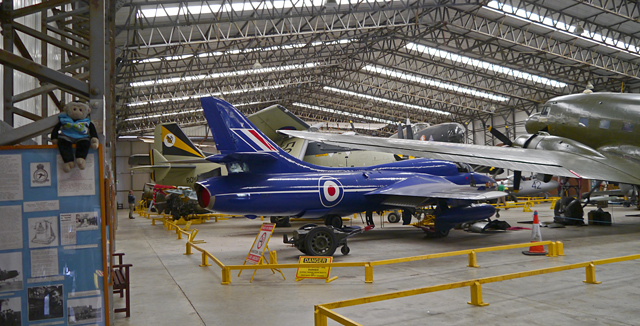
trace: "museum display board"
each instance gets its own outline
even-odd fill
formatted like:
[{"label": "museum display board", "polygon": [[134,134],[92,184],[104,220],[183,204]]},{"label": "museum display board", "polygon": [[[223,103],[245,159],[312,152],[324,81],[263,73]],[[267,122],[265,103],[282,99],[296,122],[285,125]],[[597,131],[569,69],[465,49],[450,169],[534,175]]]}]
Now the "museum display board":
[{"label": "museum display board", "polygon": [[0,325],[6,326],[21,325],[106,325],[109,304],[105,300],[105,288],[108,288],[109,277],[106,250],[108,246],[107,229],[103,207],[103,159],[100,151],[91,150],[87,156],[85,169],[81,170],[76,167],[66,174],[62,169],[62,161],[56,146],[24,146],[20,147],[0,147]]}]

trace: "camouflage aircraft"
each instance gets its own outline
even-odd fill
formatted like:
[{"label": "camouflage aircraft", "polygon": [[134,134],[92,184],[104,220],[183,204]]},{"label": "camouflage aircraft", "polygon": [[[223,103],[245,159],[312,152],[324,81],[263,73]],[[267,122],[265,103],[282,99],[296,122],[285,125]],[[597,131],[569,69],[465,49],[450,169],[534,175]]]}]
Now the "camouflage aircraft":
[{"label": "camouflage aircraft", "polygon": [[[520,148],[434,142],[417,142],[408,140],[323,134],[294,131],[281,131],[292,136],[340,146],[456,161],[487,166],[492,166],[514,170],[518,181],[522,170],[541,174],[543,180],[548,181],[553,175],[583,179],[602,180],[640,185],[640,94],[616,93],[584,93],[557,97],[549,100],[540,113],[532,114],[525,123],[528,134],[520,136],[511,144]],[[576,199],[564,202],[566,207],[580,204]],[[560,210],[560,214],[573,210]]]}]

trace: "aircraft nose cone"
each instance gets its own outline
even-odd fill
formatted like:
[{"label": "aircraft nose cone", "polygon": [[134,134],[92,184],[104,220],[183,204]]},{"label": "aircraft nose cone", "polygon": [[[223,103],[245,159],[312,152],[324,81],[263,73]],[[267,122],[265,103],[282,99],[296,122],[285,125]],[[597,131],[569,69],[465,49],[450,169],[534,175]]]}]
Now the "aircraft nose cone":
[{"label": "aircraft nose cone", "polygon": [[545,128],[546,127],[546,123],[542,121],[540,115],[537,113],[533,113],[525,122],[525,127],[527,132],[532,134],[537,132]]}]

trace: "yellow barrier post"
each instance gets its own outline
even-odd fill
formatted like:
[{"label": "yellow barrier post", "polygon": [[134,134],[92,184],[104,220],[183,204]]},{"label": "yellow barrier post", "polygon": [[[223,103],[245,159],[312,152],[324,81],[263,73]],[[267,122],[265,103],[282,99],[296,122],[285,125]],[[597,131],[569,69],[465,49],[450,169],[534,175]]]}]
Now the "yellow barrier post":
[{"label": "yellow barrier post", "polygon": [[370,264],[372,263],[366,263],[365,266],[365,283],[373,283],[373,266]]},{"label": "yellow barrier post", "polygon": [[476,281],[470,286],[471,294],[471,301],[467,303],[471,305],[481,306],[485,306],[489,305],[488,303],[484,303],[482,300],[482,291],[480,282]]},{"label": "yellow barrier post", "polygon": [[564,256],[563,246],[563,242],[559,241],[557,241],[556,244],[557,244],[556,248],[557,252],[557,256]]},{"label": "yellow barrier post", "polygon": [[591,263],[585,268],[586,270],[586,280],[582,282],[585,282],[583,283],[595,284],[599,284],[602,282],[596,281],[595,270],[595,265],[592,263]]},{"label": "yellow barrier post", "polygon": [[548,252],[547,256],[550,257],[557,257],[557,246],[556,242],[553,242],[548,245]]},{"label": "yellow barrier post", "polygon": [[268,252],[270,253],[270,264],[278,264],[277,261],[277,255],[275,250],[273,251]]},{"label": "yellow barrier post", "polygon": [[316,304],[314,311],[314,325],[317,326],[327,326],[327,316],[321,313],[319,308]]},{"label": "yellow barrier post", "polygon": [[211,266],[208,261],[208,257],[206,253],[204,252],[202,252],[202,264],[198,266],[202,267]]},{"label": "yellow barrier post", "polygon": [[481,266],[477,265],[477,257],[475,251],[471,251],[468,255],[469,262],[468,267],[472,267],[477,268]]},{"label": "yellow barrier post", "polygon": [[186,242],[186,251],[184,255],[190,255],[192,254],[191,249],[191,244],[190,242]]},{"label": "yellow barrier post", "polygon": [[225,267],[222,268],[222,280],[221,284],[223,285],[227,285],[231,283],[230,270],[229,268],[225,266]]},{"label": "yellow barrier post", "polygon": [[533,203],[531,201],[527,201],[526,203],[525,201],[525,204],[523,208],[523,212],[533,212],[532,209]]}]

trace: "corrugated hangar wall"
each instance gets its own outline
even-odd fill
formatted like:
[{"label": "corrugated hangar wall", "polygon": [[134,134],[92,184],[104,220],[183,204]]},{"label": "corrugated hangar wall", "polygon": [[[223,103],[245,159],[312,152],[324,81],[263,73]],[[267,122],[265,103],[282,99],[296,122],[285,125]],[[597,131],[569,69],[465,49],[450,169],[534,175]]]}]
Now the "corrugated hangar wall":
[{"label": "corrugated hangar wall", "polygon": [[117,185],[116,183],[117,194],[116,199],[118,204],[123,204],[124,208],[128,208],[127,195],[129,190],[134,190],[135,199],[140,199],[144,184],[151,181],[149,173],[143,172],[137,172],[131,171],[128,161],[130,156],[134,154],[148,154],[152,146],[152,144],[142,142],[142,141],[137,140],[132,141],[116,141],[116,174]]}]

